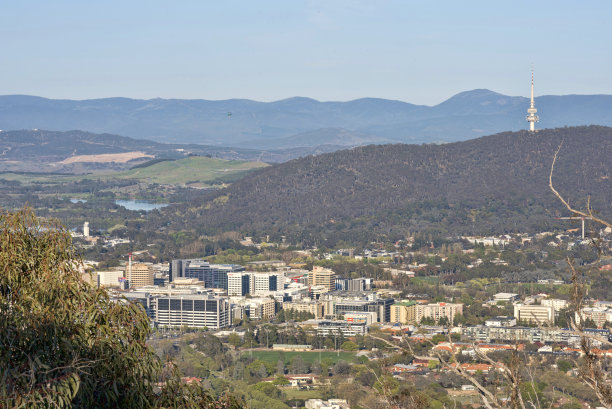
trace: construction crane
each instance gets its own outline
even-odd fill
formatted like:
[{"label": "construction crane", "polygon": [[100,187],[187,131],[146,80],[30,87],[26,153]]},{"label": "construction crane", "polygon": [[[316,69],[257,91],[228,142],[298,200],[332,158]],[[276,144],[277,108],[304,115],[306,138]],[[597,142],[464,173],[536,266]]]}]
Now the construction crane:
[{"label": "construction crane", "polygon": [[583,216],[573,216],[569,217],[558,217],[555,219],[566,220],[581,220],[581,238],[584,239],[585,237],[585,219],[592,220],[592,217],[588,216],[587,217]]}]

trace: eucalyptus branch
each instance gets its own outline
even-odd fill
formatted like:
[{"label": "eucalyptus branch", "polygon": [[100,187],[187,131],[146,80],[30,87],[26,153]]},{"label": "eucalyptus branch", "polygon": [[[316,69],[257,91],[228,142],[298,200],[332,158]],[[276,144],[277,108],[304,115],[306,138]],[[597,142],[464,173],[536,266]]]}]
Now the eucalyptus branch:
[{"label": "eucalyptus branch", "polygon": [[587,199],[587,207],[586,211],[581,211],[576,209],[572,207],[568,201],[556,190],[553,184],[553,177],[554,169],[558,155],[564,143],[561,143],[558,148],[554,155],[549,175],[549,186],[554,195],[558,198],[569,211],[579,216],[591,218],[594,221],[603,225],[607,227],[612,228],[612,223],[609,222],[594,215],[590,203],[590,195]]}]

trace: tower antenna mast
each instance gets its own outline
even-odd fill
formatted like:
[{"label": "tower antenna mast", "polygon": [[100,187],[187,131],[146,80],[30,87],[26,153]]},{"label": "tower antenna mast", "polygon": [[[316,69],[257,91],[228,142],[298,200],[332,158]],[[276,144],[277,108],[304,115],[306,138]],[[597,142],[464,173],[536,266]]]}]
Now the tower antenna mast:
[{"label": "tower antenna mast", "polygon": [[528,110],[527,109],[528,114],[526,119],[529,123],[529,128],[530,132],[535,132],[535,122],[539,122],[539,117],[537,114],[537,109],[535,108],[534,95],[534,72],[532,67],[531,84],[531,91],[530,106]]}]

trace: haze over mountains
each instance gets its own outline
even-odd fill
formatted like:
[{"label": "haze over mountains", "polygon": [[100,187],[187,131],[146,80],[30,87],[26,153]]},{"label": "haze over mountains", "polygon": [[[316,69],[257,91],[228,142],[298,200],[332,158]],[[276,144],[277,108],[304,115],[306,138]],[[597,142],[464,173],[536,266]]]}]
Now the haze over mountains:
[{"label": "haze over mountains", "polygon": [[[525,116],[528,105],[528,98],[507,96],[487,90],[474,90],[461,93],[435,106],[426,106],[391,100],[366,98],[345,102],[320,102],[312,99],[297,97],[269,103],[238,99],[220,101],[165,99],[142,100],[122,98],[82,100],[56,100],[30,96],[14,95],[0,96],[0,129],[9,130],[34,128],[59,131],[79,129],[90,132],[115,134],[165,143],[182,144],[199,144],[264,150],[327,146],[323,151],[374,143],[431,143],[459,141],[503,131],[512,131],[526,128]],[[589,124],[612,126],[612,95],[566,95],[536,97],[536,103],[541,119],[538,129]]]}]

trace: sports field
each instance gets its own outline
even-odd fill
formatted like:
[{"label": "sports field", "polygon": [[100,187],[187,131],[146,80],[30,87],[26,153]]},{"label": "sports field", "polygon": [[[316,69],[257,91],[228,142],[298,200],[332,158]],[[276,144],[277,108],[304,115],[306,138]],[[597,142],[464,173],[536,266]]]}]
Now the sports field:
[{"label": "sports field", "polygon": [[343,360],[347,362],[357,362],[357,357],[355,352],[340,351],[339,354],[335,351],[280,351],[258,350],[251,351],[243,351],[243,356],[252,355],[252,358],[275,363],[283,356],[284,358],[285,364],[289,364],[293,358],[293,357],[298,355],[302,358],[304,362],[311,364],[315,362],[327,360],[328,361],[332,361],[334,365],[338,360]]}]

